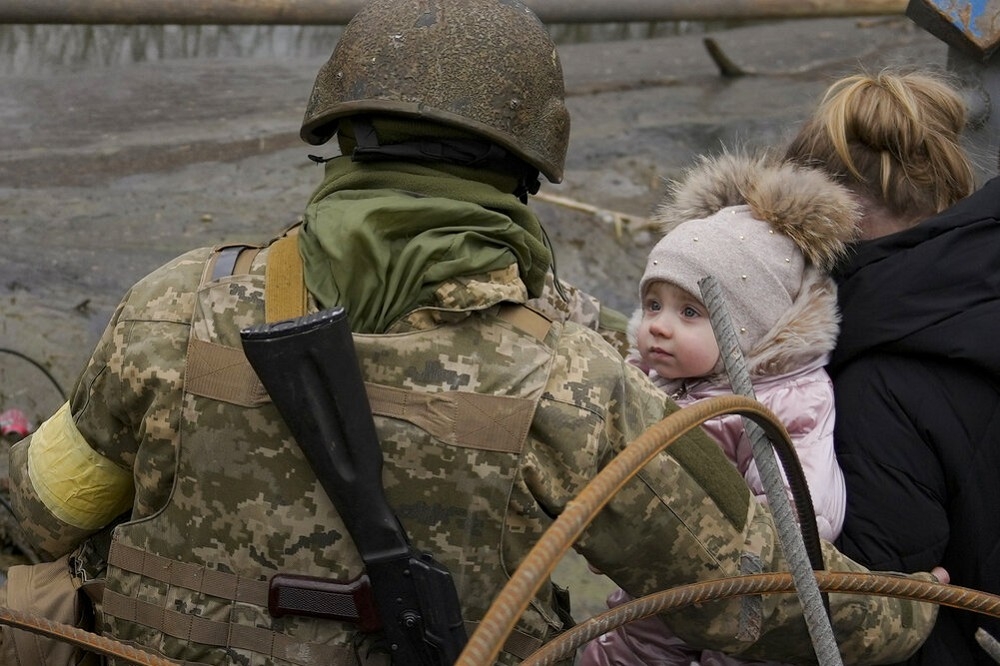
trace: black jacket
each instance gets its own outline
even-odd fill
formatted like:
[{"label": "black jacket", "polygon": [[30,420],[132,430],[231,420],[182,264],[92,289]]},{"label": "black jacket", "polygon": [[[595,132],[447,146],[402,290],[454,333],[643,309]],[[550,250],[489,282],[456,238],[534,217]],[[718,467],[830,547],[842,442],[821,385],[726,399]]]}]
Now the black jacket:
[{"label": "black jacket", "polygon": [[[928,571],[937,564],[947,568],[954,584],[1000,594],[1000,221],[1000,181],[998,177],[957,205],[911,229],[857,245],[856,252],[837,273],[843,327],[829,369],[835,385],[837,416],[835,432],[837,452],[847,483],[847,514],[838,544],[844,553],[876,570]],[[973,632],[981,626],[1000,640],[1000,623],[979,614],[942,608],[933,634],[908,664],[995,664],[976,643]]]}]

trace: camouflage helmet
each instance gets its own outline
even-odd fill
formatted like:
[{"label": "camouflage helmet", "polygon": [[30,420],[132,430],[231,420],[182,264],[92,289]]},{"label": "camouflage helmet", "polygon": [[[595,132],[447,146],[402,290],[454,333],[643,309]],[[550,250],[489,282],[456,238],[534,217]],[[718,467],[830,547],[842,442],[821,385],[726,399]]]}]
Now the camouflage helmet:
[{"label": "camouflage helmet", "polygon": [[564,82],[557,50],[542,22],[518,0],[370,0],[345,28],[330,59],[320,69],[308,103],[300,133],[303,140],[315,146],[326,142],[336,133],[338,119],[357,114],[384,114],[417,117],[470,131],[500,145],[543,173],[553,183],[562,179],[570,122],[564,102]]}]

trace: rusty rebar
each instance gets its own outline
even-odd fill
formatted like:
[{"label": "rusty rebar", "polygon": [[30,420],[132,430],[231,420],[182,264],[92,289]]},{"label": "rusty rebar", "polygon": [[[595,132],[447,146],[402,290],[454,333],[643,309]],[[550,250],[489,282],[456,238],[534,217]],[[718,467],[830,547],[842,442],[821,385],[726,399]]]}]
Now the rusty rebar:
[{"label": "rusty rebar", "polygon": [[[523,662],[521,666],[547,666],[569,655],[582,644],[625,623],[661,612],[675,610],[693,604],[747,595],[783,593],[795,592],[795,581],[789,572],[778,573],[754,574],[699,582],[644,596],[586,620],[546,644]],[[994,617],[1000,617],[1000,596],[963,587],[888,574],[870,573],[815,571],[815,576],[819,589],[825,592],[866,594],[929,602],[975,612]]]},{"label": "rusty rebar", "polygon": [[68,643],[95,653],[120,659],[142,666],[177,666],[176,662],[117,641],[70,625],[54,622],[35,615],[0,606],[0,624],[27,631]]},{"label": "rusty rebar", "polygon": [[677,439],[709,419],[726,414],[738,414],[750,418],[761,426],[771,439],[788,441],[788,436],[775,415],[757,401],[733,395],[708,398],[671,414],[646,430],[621,451],[605,468],[601,470],[565,508],[535,545],[492,603],[457,662],[458,666],[479,666],[493,663],[504,641],[531,600],[551,573],[557,563],[597,514],[617,492],[649,462]]}]

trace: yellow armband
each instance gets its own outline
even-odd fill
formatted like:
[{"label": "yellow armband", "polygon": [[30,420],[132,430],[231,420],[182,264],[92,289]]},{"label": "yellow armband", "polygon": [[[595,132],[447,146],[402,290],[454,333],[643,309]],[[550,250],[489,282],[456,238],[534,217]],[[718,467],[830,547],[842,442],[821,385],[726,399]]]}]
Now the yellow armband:
[{"label": "yellow armband", "polygon": [[28,452],[28,475],[35,493],[46,507],[57,519],[78,529],[91,530],[104,526],[131,505],[134,491],[131,474],[98,453],[89,445],[74,423],[68,403],[65,403],[58,411],[43,423],[32,436]]}]

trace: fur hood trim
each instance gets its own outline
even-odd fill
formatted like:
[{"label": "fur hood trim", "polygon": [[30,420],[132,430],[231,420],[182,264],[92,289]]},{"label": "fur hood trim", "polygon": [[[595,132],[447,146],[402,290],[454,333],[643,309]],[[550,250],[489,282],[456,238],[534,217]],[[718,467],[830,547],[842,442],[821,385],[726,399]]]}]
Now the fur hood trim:
[{"label": "fur hood trim", "polygon": [[655,210],[653,218],[664,234],[683,222],[708,217],[726,207],[747,204],[756,218],[767,222],[778,231],[788,236],[799,246],[808,261],[822,270],[829,271],[844,254],[848,243],[857,238],[860,209],[850,192],[819,171],[780,162],[765,153],[751,155],[741,152],[725,152],[717,157],[702,156],[696,165],[686,171],[682,180],[670,182],[667,199]]}]

